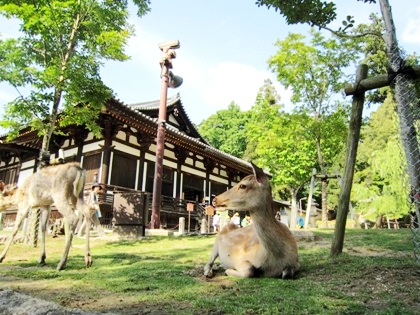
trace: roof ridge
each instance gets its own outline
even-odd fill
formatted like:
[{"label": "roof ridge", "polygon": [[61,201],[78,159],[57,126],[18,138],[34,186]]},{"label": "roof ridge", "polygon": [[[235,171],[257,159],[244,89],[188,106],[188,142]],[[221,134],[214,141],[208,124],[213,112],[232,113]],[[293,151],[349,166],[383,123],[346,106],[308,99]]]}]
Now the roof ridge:
[{"label": "roof ridge", "polygon": [[[156,109],[159,108],[160,102],[160,99],[155,100],[135,103],[127,104],[127,106],[134,109],[142,107],[140,108],[143,110],[152,109]],[[176,94],[171,96],[167,98],[167,107],[171,106],[177,103],[177,101],[180,101],[180,94],[178,93]]]}]

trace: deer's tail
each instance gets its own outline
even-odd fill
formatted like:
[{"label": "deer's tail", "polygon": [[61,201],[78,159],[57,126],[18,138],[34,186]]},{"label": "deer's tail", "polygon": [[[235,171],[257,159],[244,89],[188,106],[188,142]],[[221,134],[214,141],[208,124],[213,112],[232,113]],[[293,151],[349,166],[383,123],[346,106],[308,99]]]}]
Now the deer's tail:
[{"label": "deer's tail", "polygon": [[76,197],[80,196],[84,188],[86,177],[86,172],[84,169],[80,168],[77,169],[76,177],[73,183],[73,192]]}]

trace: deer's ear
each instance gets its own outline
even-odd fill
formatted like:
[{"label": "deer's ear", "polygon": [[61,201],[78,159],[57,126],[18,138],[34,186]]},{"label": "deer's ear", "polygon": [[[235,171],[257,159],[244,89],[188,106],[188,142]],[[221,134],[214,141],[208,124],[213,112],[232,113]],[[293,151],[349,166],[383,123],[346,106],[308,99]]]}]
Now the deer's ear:
[{"label": "deer's ear", "polygon": [[257,166],[253,163],[251,161],[251,163],[253,170],[254,175],[258,182],[261,183],[265,182],[267,180],[267,176],[262,169]]}]

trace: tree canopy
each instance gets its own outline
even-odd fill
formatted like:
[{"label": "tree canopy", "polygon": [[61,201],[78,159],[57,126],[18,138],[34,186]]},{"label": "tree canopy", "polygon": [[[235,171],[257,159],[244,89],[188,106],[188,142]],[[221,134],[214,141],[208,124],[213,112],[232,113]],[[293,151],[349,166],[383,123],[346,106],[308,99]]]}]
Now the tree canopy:
[{"label": "tree canopy", "polygon": [[[328,169],[333,163],[343,148],[343,144],[346,136],[348,113],[347,106],[337,100],[337,92],[342,88],[347,77],[345,73],[346,68],[358,58],[358,46],[356,42],[350,40],[331,37],[327,38],[319,32],[312,29],[308,44],[304,35],[291,33],[283,40],[279,40],[274,44],[279,48],[274,55],[269,58],[268,63],[270,68],[276,75],[278,80],[287,87],[292,87],[293,92],[292,99],[297,111],[309,113],[312,118],[304,125],[308,133],[312,137],[314,145],[313,149],[316,153],[316,159],[320,173],[327,176]],[[323,224],[327,225],[327,182],[322,180],[322,200]]]},{"label": "tree canopy", "polygon": [[199,131],[203,137],[205,137],[208,142],[215,147],[223,151],[239,158],[243,157],[246,148],[247,142],[245,134],[245,126],[247,122],[247,114],[241,110],[239,105],[234,102],[231,102],[227,109],[218,111],[218,112],[202,122],[199,126]]},{"label": "tree canopy", "polygon": [[[317,26],[321,28],[326,28],[328,24],[335,20],[337,16],[336,11],[337,9],[335,3],[331,1],[311,0],[257,0],[256,4],[260,7],[265,5],[268,9],[273,8],[285,17],[288,24],[295,24],[304,23],[313,26]],[[351,16],[347,16],[346,20],[343,22],[343,26],[337,32],[345,32],[345,30],[353,26],[354,21]],[[376,3],[376,0],[354,0],[357,1],[361,1],[365,3]]]},{"label": "tree canopy", "polygon": [[[51,136],[54,131],[58,113],[60,113],[60,127],[72,124],[85,125],[98,136],[100,129],[96,120],[105,101],[113,95],[112,89],[103,84],[100,75],[100,68],[105,60],[125,61],[130,57],[123,53],[127,40],[133,33],[133,28],[128,22],[128,1],[71,0],[63,1],[28,0],[26,1],[2,1],[0,5],[0,14],[8,18],[17,18],[20,22],[20,31],[17,37],[13,38],[0,39],[0,81],[8,82],[20,92],[21,96],[7,104],[1,126],[9,130],[9,138],[16,136],[21,128],[29,126],[43,136],[42,150],[48,151]],[[149,10],[150,0],[136,0],[139,17]]]},{"label": "tree canopy", "polygon": [[375,221],[378,217],[385,216],[392,219],[397,219],[408,213],[408,206],[407,199],[409,187],[401,141],[398,131],[398,121],[395,109],[396,105],[389,92],[388,97],[376,112],[372,113],[370,121],[364,127],[362,131],[362,142],[360,143],[352,197],[352,201],[356,205],[358,213],[362,214],[367,219]]}]

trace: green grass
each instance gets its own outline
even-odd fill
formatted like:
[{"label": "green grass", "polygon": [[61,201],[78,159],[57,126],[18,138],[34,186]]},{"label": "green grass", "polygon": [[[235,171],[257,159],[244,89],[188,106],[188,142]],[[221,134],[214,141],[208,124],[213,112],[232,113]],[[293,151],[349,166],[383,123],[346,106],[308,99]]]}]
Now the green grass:
[{"label": "green grass", "polygon": [[269,279],[265,278],[243,279],[225,276],[220,272],[211,280],[202,276],[203,266],[209,257],[215,236],[197,236],[170,238],[151,238],[135,241],[112,242],[92,238],[93,267],[88,269],[84,268],[83,253],[84,239],[75,238],[66,269],[59,272],[54,269],[60,259],[64,238],[47,239],[47,266],[41,268],[37,263],[39,249],[20,244],[14,244],[0,267],[0,286],[56,302],[64,306],[75,307],[89,311],[112,312],[123,314],[151,313],[156,314],[419,314],[420,273],[418,264],[413,260],[411,234],[410,230],[346,230],[345,252],[333,260],[329,255],[333,230],[316,230],[317,241],[299,241],[299,253],[302,269],[296,280]]}]

